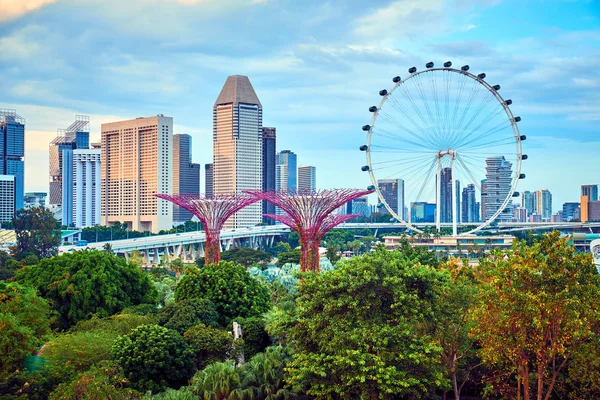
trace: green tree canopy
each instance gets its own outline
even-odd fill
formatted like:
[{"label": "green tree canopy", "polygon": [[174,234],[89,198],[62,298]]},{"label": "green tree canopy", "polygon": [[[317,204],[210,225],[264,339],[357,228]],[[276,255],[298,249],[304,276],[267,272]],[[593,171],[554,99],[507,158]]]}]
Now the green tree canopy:
[{"label": "green tree canopy", "polygon": [[112,356],[122,367],[127,378],[133,383],[133,387],[142,391],[150,390],[156,393],[169,387],[178,388],[186,382],[194,373],[194,353],[180,334],[175,331],[156,325],[143,325],[133,330],[130,334],[119,337],[112,346]]},{"label": "green tree canopy", "polygon": [[236,318],[235,321],[241,325],[243,336],[242,338],[244,342],[242,348],[245,359],[250,359],[255,355],[264,351],[266,347],[270,345],[270,337],[265,330],[265,320],[261,317],[252,317],[248,318]]},{"label": "green tree canopy", "polygon": [[574,248],[568,245],[567,238],[561,238],[559,231],[545,235],[541,241],[529,246],[523,241],[515,242],[510,250],[497,250],[481,261],[482,282],[478,296],[478,306],[474,309],[473,319],[477,322],[472,332],[481,345],[481,355],[484,361],[495,368],[498,374],[506,377],[504,384],[516,378],[517,385],[505,396],[527,400],[536,395],[538,399],[550,399],[557,382],[575,352],[595,336],[593,330],[600,321],[598,300],[600,296],[600,279],[590,254],[576,253]]},{"label": "green tree canopy", "polygon": [[194,268],[188,268],[185,275],[178,283],[175,295],[177,301],[188,299],[201,298],[209,300],[215,304],[221,324],[227,324],[236,317],[248,317],[261,315],[270,308],[270,293],[268,287],[258,280],[250,276],[246,268],[240,265],[225,261],[221,261],[216,265],[209,265],[200,269]]},{"label": "green tree canopy", "polygon": [[25,253],[31,253],[40,259],[50,257],[57,254],[58,248],[61,242],[61,236],[57,221],[50,210],[44,207],[40,206],[27,209],[21,209],[16,211],[12,221],[17,240],[17,244],[16,255],[17,259],[21,259]]},{"label": "green tree canopy", "polygon": [[104,317],[115,314],[126,307],[143,303],[156,303],[157,291],[149,277],[137,268],[129,264],[122,258],[99,251],[93,251],[79,251],[41,260],[39,264],[21,269],[14,278],[18,281],[30,285],[38,289],[41,295],[49,300],[53,309],[59,312],[59,328],[66,329],[80,321],[95,316]]},{"label": "green tree canopy", "polygon": [[27,287],[13,282],[9,284],[0,280],[0,380],[4,379],[10,373],[21,368],[24,356],[31,355],[34,350],[43,343],[50,331],[50,308],[46,300],[38,296],[33,288]]},{"label": "green tree canopy", "polygon": [[212,363],[225,361],[230,353],[232,353],[234,341],[232,334],[226,330],[209,327],[201,323],[190,328],[184,333],[184,337],[196,355],[196,365],[198,369],[202,369]]},{"label": "green tree canopy", "polygon": [[279,253],[278,258],[277,264],[279,267],[283,267],[284,265],[289,263],[294,264],[300,264],[301,254],[301,250],[302,249],[299,248]]},{"label": "green tree canopy", "polygon": [[190,298],[171,303],[159,310],[157,316],[158,324],[177,331],[182,334],[187,330],[193,326],[202,323],[211,327],[218,327],[219,315],[213,302],[207,299],[199,298]]},{"label": "green tree canopy", "polygon": [[230,261],[247,267],[258,264],[265,264],[269,262],[272,258],[271,254],[263,251],[250,248],[233,248],[223,252],[221,255],[221,259],[225,261]]},{"label": "green tree canopy", "polygon": [[288,366],[290,384],[296,389],[305,388],[307,394],[318,398],[371,399],[394,399],[408,396],[425,397],[442,383],[442,372],[439,362],[440,349],[435,340],[429,333],[430,325],[424,322],[433,320],[436,300],[436,289],[445,279],[442,273],[419,264],[402,252],[390,252],[380,248],[373,253],[351,259],[331,271],[320,274],[305,274],[299,285],[297,320],[290,334],[295,346],[294,360]]}]

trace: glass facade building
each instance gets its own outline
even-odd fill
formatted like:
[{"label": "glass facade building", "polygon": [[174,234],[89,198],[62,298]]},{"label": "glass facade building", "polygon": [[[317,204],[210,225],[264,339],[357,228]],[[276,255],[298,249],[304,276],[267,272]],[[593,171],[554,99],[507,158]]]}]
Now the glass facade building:
[{"label": "glass facade building", "polygon": [[[191,136],[186,134],[173,135],[173,144],[174,148],[173,159],[173,194],[182,194],[199,196],[200,192],[200,164],[192,163],[192,149],[191,151],[192,140]],[[173,220],[175,223],[189,221],[193,217],[192,213],[174,204],[173,205]]]},{"label": "glass facade building", "polygon": [[[263,168],[263,179],[262,186],[263,190],[276,190],[276,167],[277,163],[276,154],[276,127],[262,127],[262,146]],[[262,201],[262,210],[263,214],[275,214],[275,206],[271,203],[267,201]],[[273,224],[276,222],[268,217],[263,217],[263,223],[269,224]]]},{"label": "glass facade building", "polygon": [[0,175],[14,175],[15,197],[15,209],[18,210],[24,207],[24,147],[25,120],[16,113],[16,110],[8,109],[0,109]]}]

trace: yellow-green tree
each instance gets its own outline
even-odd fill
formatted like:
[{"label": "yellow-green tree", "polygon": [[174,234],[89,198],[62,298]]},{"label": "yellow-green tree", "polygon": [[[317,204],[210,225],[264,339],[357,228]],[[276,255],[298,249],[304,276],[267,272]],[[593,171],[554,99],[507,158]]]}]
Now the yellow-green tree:
[{"label": "yellow-green tree", "polygon": [[516,388],[506,396],[527,400],[533,398],[546,400],[550,398],[559,377],[565,370],[574,353],[594,336],[592,328],[598,322],[599,314],[600,283],[598,273],[589,254],[578,254],[557,231],[544,236],[541,241],[529,246],[523,241],[514,243],[512,249],[494,252],[481,263],[482,282],[478,295],[478,304],[473,311],[473,318],[477,323],[471,332],[481,345],[481,358],[505,377],[516,380]]}]

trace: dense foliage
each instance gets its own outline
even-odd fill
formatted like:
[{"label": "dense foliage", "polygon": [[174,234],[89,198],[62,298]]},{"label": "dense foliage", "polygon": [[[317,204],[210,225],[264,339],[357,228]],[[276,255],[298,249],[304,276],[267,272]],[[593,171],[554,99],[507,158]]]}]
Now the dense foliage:
[{"label": "dense foliage", "polygon": [[209,300],[214,303],[219,314],[219,319],[222,324],[227,324],[236,317],[244,317],[259,316],[268,310],[270,306],[270,295],[268,287],[256,279],[252,278],[245,267],[230,262],[222,261],[215,265],[209,265],[199,269],[195,268],[188,268],[185,275],[179,281],[176,290],[175,297],[177,302],[187,299],[201,298]]},{"label": "dense foliage", "polygon": [[236,322],[240,324],[243,334],[243,344],[242,348],[245,359],[248,359],[259,353],[263,352],[270,343],[270,338],[268,334],[265,330],[265,320],[260,317],[251,317],[249,318],[237,318]]},{"label": "dense foliage", "polygon": [[122,258],[99,251],[79,251],[41,260],[39,264],[22,269],[16,274],[15,279],[20,282],[37,288],[41,295],[50,301],[52,308],[59,313],[58,327],[65,329],[82,320],[87,319],[95,315],[102,317],[112,315],[129,306],[144,303],[156,303],[157,291],[148,276],[135,267],[129,264]]},{"label": "dense foliage", "polygon": [[50,332],[50,310],[47,301],[37,295],[34,289],[15,283],[6,283],[0,280],[0,354],[1,358],[0,367],[0,381],[6,378],[8,374],[21,368],[24,356],[31,355],[36,348],[40,346]]},{"label": "dense foliage", "polygon": [[61,236],[57,221],[50,210],[41,206],[25,209],[20,209],[15,212],[12,222],[13,228],[15,231],[17,241],[16,254],[16,258],[20,259],[28,254],[32,254],[41,259],[46,257],[50,257],[57,254],[58,248],[61,242]]},{"label": "dense foliage", "polygon": [[158,324],[177,331],[182,334],[193,326],[201,323],[211,327],[218,326],[219,315],[216,310],[215,304],[211,301],[203,298],[190,298],[171,303],[160,309],[157,315],[157,320]]},{"label": "dense foliage", "polygon": [[436,286],[443,282],[444,275],[432,269],[422,266],[401,252],[391,252],[379,249],[374,253],[342,263],[336,270],[321,274],[305,274],[299,285],[297,321],[290,333],[296,349],[293,360],[288,366],[290,384],[297,389],[305,389],[307,394],[320,398],[395,398],[407,396],[423,396],[440,386],[442,381],[441,368],[436,368],[441,350],[430,333],[427,321],[433,320],[436,306]]},{"label": "dense foliage", "polygon": [[286,251],[279,253],[278,258],[277,264],[280,268],[287,264],[300,264],[301,254],[301,248],[297,248],[292,250]]},{"label": "dense foliage", "polygon": [[172,387],[177,388],[187,382],[194,372],[194,354],[181,335],[175,331],[156,325],[143,325],[133,330],[130,334],[119,337],[112,346],[112,356],[122,367],[126,376],[132,383],[134,388],[143,391],[149,390],[156,392]]},{"label": "dense foliage", "polygon": [[233,335],[229,332],[225,330],[207,326],[201,323],[190,328],[184,333],[184,337],[196,355],[196,365],[198,369],[202,369],[212,363],[225,361],[230,355],[234,355],[234,342]]},{"label": "dense foliage", "polygon": [[271,260],[272,256],[271,254],[263,251],[250,248],[233,248],[223,252],[221,255],[221,259],[224,261],[228,261],[248,267],[254,265],[265,265]]}]

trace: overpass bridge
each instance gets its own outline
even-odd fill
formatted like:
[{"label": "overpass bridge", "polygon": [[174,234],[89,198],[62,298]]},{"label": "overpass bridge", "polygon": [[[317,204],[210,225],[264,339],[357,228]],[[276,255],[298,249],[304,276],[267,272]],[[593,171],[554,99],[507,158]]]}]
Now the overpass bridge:
[{"label": "overpass bridge", "polygon": [[[504,222],[498,223],[485,229],[484,232],[503,233],[534,230],[589,231],[589,233],[600,232],[600,222],[588,222],[584,223],[578,222]],[[397,229],[398,231],[407,230],[403,224],[396,222],[368,222],[364,223],[345,223],[338,226],[339,229]],[[414,223],[412,225],[418,228],[435,227],[435,224],[429,223]],[[442,222],[441,227],[446,227],[451,228],[452,224]],[[458,226],[473,226],[473,223],[459,223]]]},{"label": "overpass bridge", "polygon": [[[163,262],[178,258],[187,263],[192,263],[198,258],[204,256],[204,245],[207,238],[203,230],[191,232],[170,234],[119,240],[93,243],[82,246],[71,245],[59,247],[59,253],[89,249],[103,250],[106,244],[110,245],[113,253],[123,256],[128,260],[132,252],[139,251],[142,256],[144,266],[156,266]],[[276,237],[289,233],[290,229],[284,225],[273,225],[269,226],[259,226],[248,228],[224,229],[221,233],[221,249],[226,250],[233,247],[265,248],[273,245]]]}]

